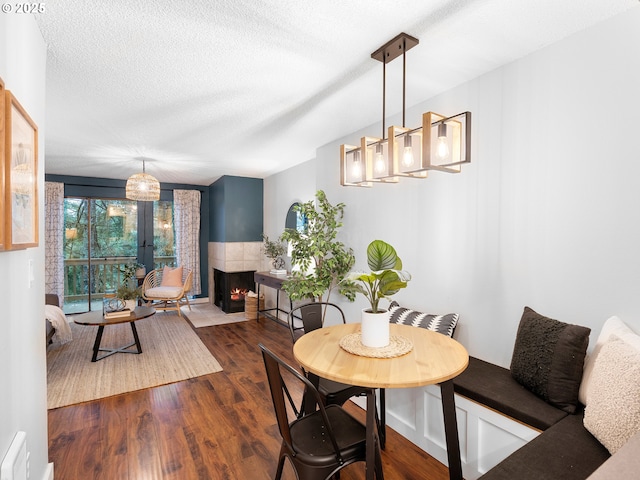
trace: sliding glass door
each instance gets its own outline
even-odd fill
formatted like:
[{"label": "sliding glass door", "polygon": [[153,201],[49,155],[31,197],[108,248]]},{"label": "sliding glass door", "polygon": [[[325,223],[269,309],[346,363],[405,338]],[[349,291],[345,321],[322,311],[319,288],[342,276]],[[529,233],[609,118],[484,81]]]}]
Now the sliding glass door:
[{"label": "sliding glass door", "polygon": [[138,225],[137,202],[124,200],[82,198],[65,198],[64,261],[65,266],[64,299],[64,312],[69,313],[76,313],[102,309],[103,292],[115,290],[121,282],[122,268],[126,263],[136,262],[138,246]]},{"label": "sliding glass door", "polygon": [[[102,299],[105,292],[115,291],[120,284],[124,265],[138,261],[147,265],[147,270],[175,265],[175,241],[174,243],[173,201],[139,202],[117,199],[66,197],[65,202],[64,262],[64,311],[70,314],[102,309]],[[147,222],[146,218],[153,218],[152,222]]]}]

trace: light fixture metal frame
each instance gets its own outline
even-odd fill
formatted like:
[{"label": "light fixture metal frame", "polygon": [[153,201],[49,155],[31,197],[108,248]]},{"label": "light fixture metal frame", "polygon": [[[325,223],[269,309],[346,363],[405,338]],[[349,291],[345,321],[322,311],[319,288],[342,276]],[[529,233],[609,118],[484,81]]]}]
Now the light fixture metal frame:
[{"label": "light fixture metal frame", "polygon": [[[348,186],[371,187],[373,182],[367,181],[366,176],[367,163],[360,146],[357,146],[344,144],[340,146],[340,183],[344,186]],[[349,158],[349,154],[354,154],[360,153],[360,159],[362,170],[360,180],[354,180],[349,172],[350,164],[353,160]]]},{"label": "light fixture metal frame", "polygon": [[[391,126],[388,133],[389,139],[389,149],[392,166],[392,172],[394,176],[402,177],[417,178],[423,179],[428,177],[428,170],[425,168],[422,155],[419,155],[416,159],[416,167],[409,170],[401,168],[401,164],[403,156],[399,149],[405,146],[403,141],[401,146],[398,140],[406,134],[417,133],[421,131],[421,127],[414,129],[395,126]],[[422,147],[423,138],[421,140],[420,146]]]},{"label": "light fixture metal frame", "polygon": [[[427,112],[423,114],[422,130],[422,158],[425,168],[429,170],[435,170],[450,173],[460,173],[462,164],[471,163],[471,112],[466,111],[449,117],[432,112]],[[447,137],[451,136],[450,147],[453,151],[450,154],[450,158],[454,159],[454,161],[439,164],[435,158],[434,149],[437,144],[437,134],[434,140],[433,129],[443,124],[447,126]]]},{"label": "light fixture metal frame", "polygon": [[[366,169],[366,181],[370,182],[387,183],[397,183],[400,179],[393,175],[390,151],[390,146],[388,140],[377,137],[370,137],[366,136],[361,138],[361,151],[364,152]],[[381,174],[376,174],[376,156],[377,154],[375,150],[378,145],[382,150],[382,154],[385,165],[385,171]]]}]

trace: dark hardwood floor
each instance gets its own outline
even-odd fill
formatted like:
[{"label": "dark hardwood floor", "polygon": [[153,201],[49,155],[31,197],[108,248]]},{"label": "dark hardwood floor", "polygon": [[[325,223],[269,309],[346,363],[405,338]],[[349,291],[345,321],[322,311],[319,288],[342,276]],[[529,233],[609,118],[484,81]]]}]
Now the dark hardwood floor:
[{"label": "dark hardwood floor", "polygon": [[[195,330],[223,367],[224,371],[176,383],[49,411],[49,460],[54,462],[55,480],[116,479],[120,480],[193,479],[272,479],[275,472],[281,440],[276,424],[262,359],[257,345],[261,342],[294,365],[289,331],[271,320],[263,320],[201,328]],[[383,453],[383,467],[386,480],[410,479],[448,480],[448,469],[393,431],[389,429],[386,449]],[[364,479],[364,463],[357,463],[342,470],[341,480]],[[345,407],[364,422],[364,412],[350,401]],[[288,461],[283,478],[289,480],[296,479]]]}]

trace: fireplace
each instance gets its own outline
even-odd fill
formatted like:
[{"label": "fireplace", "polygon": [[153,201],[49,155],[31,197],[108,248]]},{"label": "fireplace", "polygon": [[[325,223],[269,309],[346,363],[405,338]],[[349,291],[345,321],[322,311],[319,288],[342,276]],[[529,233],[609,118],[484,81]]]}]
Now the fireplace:
[{"label": "fireplace", "polygon": [[255,271],[231,272],[225,272],[214,268],[214,304],[226,313],[244,312],[245,296],[249,291],[255,291],[254,275]]}]

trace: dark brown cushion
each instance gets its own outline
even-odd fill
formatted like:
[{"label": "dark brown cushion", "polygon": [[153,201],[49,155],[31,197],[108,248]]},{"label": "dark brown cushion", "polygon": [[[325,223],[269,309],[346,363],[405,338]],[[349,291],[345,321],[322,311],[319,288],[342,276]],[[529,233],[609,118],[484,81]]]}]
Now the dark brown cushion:
[{"label": "dark brown cushion", "polygon": [[467,369],[458,376],[453,379],[455,392],[468,398],[500,412],[528,425],[541,430],[545,430],[567,416],[567,413],[551,405],[533,394],[513,379],[508,369],[470,356]]},{"label": "dark brown cushion", "polygon": [[530,308],[525,306],[517,334],[510,369],[514,379],[542,399],[569,413],[575,413],[578,403],[578,393],[583,371],[584,360],[589,340],[590,328],[569,324],[540,315]]},{"label": "dark brown cushion", "polygon": [[574,415],[569,415],[534,439],[516,451],[481,477],[482,480],[584,480],[611,456],[603,445],[584,428],[582,411]]}]

